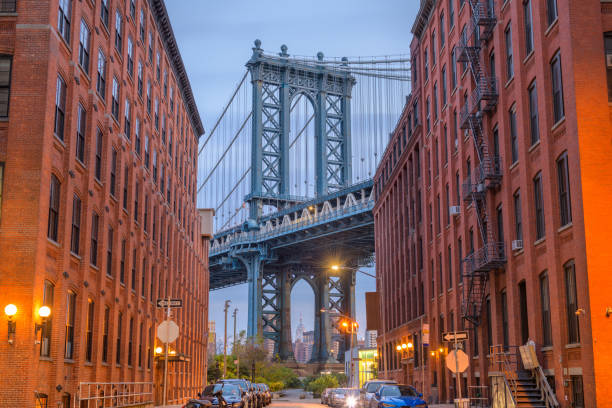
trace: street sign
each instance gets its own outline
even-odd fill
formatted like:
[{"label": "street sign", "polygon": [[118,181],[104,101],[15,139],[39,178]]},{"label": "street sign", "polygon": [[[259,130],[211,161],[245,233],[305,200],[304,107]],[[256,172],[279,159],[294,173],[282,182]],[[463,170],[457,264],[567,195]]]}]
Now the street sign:
[{"label": "street sign", "polygon": [[179,334],[179,327],[174,321],[170,320],[165,320],[158,326],[157,331],[157,336],[159,340],[165,343],[170,343],[174,341],[178,338]]},{"label": "street sign", "polygon": [[175,308],[181,308],[182,306],[182,299],[173,299],[159,298],[161,299],[157,299],[156,304],[157,304],[157,308],[168,308],[166,307]]},{"label": "street sign", "polygon": [[461,331],[459,332],[448,332],[443,334],[442,339],[445,341],[450,342],[459,341],[463,341],[468,339],[468,333],[465,331]]},{"label": "street sign", "polygon": [[429,324],[427,323],[423,323],[422,326],[422,345],[424,346],[428,346],[429,344]]},{"label": "street sign", "polygon": [[446,365],[449,370],[454,373],[462,373],[468,368],[469,364],[469,359],[466,353],[461,350],[451,350],[446,357]]}]

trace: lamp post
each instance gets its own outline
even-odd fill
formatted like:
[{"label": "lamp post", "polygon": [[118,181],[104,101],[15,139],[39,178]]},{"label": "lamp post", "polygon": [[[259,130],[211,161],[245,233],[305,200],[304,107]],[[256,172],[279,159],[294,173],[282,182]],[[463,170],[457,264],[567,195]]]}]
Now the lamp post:
[{"label": "lamp post", "polygon": [[4,309],[5,315],[7,316],[8,322],[7,321],[8,329],[7,331],[8,335],[8,343],[12,345],[14,343],[14,339],[16,330],[16,323],[13,318],[17,312],[17,307],[13,304],[7,304]]},{"label": "lamp post", "polygon": [[[396,351],[401,354],[401,359],[409,358],[410,357],[410,353],[413,351],[414,347],[413,343],[411,341],[407,341],[409,342],[398,344],[396,347]],[[406,382],[409,382],[409,378],[406,378]],[[407,371],[407,376],[405,377],[408,377],[408,373]],[[408,361],[407,363],[406,361],[406,367],[407,365]]]},{"label": "lamp post", "polygon": [[324,308],[320,309],[321,313],[330,312],[330,315],[341,317],[345,319],[340,322],[339,326],[348,334],[350,334],[350,344],[349,353],[350,357],[349,368],[349,387],[353,387],[353,373],[354,369],[353,348],[353,337],[357,331],[359,327],[359,325],[356,320],[349,316],[338,312],[332,312]]},{"label": "lamp post", "polygon": [[230,300],[226,300],[225,302],[224,309],[225,318],[224,325],[224,361],[223,374],[223,378],[226,378],[227,370],[227,322],[228,312],[229,306],[231,302]]}]

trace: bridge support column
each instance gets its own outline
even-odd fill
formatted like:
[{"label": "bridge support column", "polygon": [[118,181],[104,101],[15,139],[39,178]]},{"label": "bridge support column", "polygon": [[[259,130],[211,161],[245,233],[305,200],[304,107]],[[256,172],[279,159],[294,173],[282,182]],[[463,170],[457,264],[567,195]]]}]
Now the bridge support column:
[{"label": "bridge support column", "polygon": [[291,301],[291,272],[285,269],[280,274],[280,286],[281,284],[280,293],[281,297],[280,301],[281,309],[281,330],[279,344],[279,357],[281,361],[294,360],[292,345],[291,326],[291,307],[290,309]]},{"label": "bridge support column", "polygon": [[262,257],[258,251],[254,251],[237,256],[244,264],[247,270],[248,288],[248,310],[247,337],[251,338],[259,336],[263,334],[262,308],[261,302],[262,294],[262,283],[263,261]]},{"label": "bridge support column", "polygon": [[321,363],[334,362],[332,357],[330,356],[331,334],[329,303],[329,279],[327,274],[322,274],[316,278],[316,285],[317,289],[315,295],[315,332],[314,334],[315,342],[312,353],[311,362],[317,362]]}]

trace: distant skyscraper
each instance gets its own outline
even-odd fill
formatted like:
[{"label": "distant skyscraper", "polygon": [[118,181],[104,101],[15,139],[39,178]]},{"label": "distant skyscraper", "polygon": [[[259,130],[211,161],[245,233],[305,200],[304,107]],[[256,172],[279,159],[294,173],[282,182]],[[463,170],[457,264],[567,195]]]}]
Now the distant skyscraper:
[{"label": "distant skyscraper", "polygon": [[307,331],[303,333],[303,342],[305,345],[306,351],[305,355],[306,359],[305,363],[306,362],[310,361],[314,344],[314,331],[310,330],[312,331]]},{"label": "distant skyscraper", "polygon": [[209,321],[208,324],[208,346],[207,348],[209,357],[210,356],[214,356],[216,353],[216,326],[215,321]]},{"label": "distant skyscraper", "polygon": [[300,313],[300,320],[299,324],[296,329],[296,336],[295,340],[297,341],[299,340],[303,340],[303,337],[305,329],[303,322],[302,316]]},{"label": "distant skyscraper", "polygon": [[370,331],[366,331],[365,338],[365,347],[368,348],[376,348],[377,346],[377,338],[378,334],[376,330],[368,330]]}]

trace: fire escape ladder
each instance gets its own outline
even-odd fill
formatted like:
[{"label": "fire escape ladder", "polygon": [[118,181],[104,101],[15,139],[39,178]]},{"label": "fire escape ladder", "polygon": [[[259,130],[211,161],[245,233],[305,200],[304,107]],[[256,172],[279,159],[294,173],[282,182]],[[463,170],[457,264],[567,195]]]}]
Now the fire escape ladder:
[{"label": "fire escape ladder", "polygon": [[475,210],[482,242],[482,247],[468,254],[464,261],[464,276],[467,280],[463,294],[462,305],[463,317],[475,325],[479,325],[483,302],[486,295],[486,286],[489,271],[502,267],[505,263],[504,243],[496,241],[491,225],[487,202],[487,192],[499,186],[502,177],[499,157],[492,156],[489,151],[483,120],[484,114],[496,108],[498,97],[496,77],[488,76],[482,61],[482,48],[491,37],[496,23],[496,19],[485,0],[469,0],[473,16],[460,39],[458,61],[468,63],[474,82],[474,90],[466,99],[460,113],[460,127],[471,132],[477,153],[478,163],[474,170],[463,183],[463,200],[467,203],[471,203]]}]

